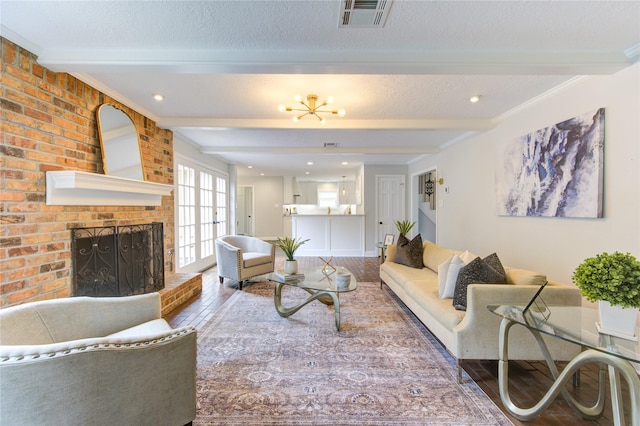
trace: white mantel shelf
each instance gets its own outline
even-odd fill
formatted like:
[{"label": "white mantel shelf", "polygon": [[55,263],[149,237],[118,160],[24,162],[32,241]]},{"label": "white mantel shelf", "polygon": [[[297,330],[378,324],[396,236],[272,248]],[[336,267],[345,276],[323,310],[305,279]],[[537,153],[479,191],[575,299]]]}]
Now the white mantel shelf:
[{"label": "white mantel shelf", "polygon": [[89,206],[160,206],[162,201],[162,196],[168,196],[174,188],[173,185],[169,185],[79,171],[47,171],[46,176],[46,205],[55,205],[74,206],[78,205]]}]

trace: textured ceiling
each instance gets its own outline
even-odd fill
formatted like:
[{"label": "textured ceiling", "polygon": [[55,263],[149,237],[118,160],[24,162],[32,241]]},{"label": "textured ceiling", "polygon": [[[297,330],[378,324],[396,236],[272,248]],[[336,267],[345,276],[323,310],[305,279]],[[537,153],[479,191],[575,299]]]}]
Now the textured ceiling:
[{"label": "textured ceiling", "polygon": [[[614,73],[638,60],[640,46],[640,1],[393,1],[385,25],[380,28],[339,28],[340,1],[6,1],[0,2],[1,34],[39,55],[39,62],[57,71],[70,72],[158,122],[159,126],[173,129],[177,137],[197,144],[202,150],[239,165],[239,174],[303,174],[308,160],[316,162],[312,175],[345,174],[340,162],[346,159],[352,164],[405,164],[475,133],[490,129],[503,115],[579,75]],[[277,112],[278,103],[292,105],[294,95],[335,96],[335,106],[348,110],[344,118],[328,117],[325,127],[312,118],[293,123],[290,114]],[[482,95],[479,104],[468,103],[468,97],[475,94]],[[151,98],[154,93],[162,93],[166,100],[160,104]],[[339,148],[328,152],[323,143],[339,143]],[[255,165],[250,171],[243,166]]]}]

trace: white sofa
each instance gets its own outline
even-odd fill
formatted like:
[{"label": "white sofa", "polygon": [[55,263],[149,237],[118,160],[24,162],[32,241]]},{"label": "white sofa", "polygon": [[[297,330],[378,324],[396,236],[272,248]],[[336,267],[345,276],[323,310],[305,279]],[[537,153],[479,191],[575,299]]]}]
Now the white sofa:
[{"label": "white sofa", "polygon": [[28,303],[0,310],[0,425],[156,425],[179,426],[191,423],[196,414],[196,329],[190,326],[174,329],[161,317],[159,293],[135,296],[106,298],[74,297]]},{"label": "white sofa", "polygon": [[247,236],[230,235],[218,237],[215,242],[218,274],[221,285],[226,277],[232,279],[239,281],[239,289],[242,290],[243,282],[249,278],[268,273],[273,272],[275,268],[275,246],[258,238]]},{"label": "white sofa", "polygon": [[[526,305],[546,279],[544,275],[531,271],[506,267],[507,284],[470,284],[467,288],[467,306],[466,311],[455,310],[451,299],[440,298],[438,282],[438,267],[454,254],[461,255],[462,251],[449,249],[427,241],[423,242],[423,268],[419,269],[395,263],[396,245],[388,246],[386,261],[380,265],[381,286],[384,282],[403,302],[458,361],[458,372],[460,380],[460,360],[468,359],[499,360],[499,326],[501,319],[487,309],[487,305],[500,304],[519,304]],[[530,332],[523,328],[517,326],[512,329],[509,338],[509,359],[514,360],[544,360],[543,356]],[[550,280],[542,293],[543,300],[549,305],[581,305],[580,290],[574,287]],[[556,338],[547,337],[545,340],[554,358],[559,361],[567,361],[573,359],[581,349],[576,345],[564,342]]]}]

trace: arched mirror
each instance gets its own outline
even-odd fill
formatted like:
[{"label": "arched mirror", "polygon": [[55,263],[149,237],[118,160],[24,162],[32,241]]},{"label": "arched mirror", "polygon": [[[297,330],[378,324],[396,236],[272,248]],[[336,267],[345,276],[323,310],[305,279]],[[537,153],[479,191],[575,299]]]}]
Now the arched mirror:
[{"label": "arched mirror", "polygon": [[113,105],[103,104],[97,109],[97,120],[103,160],[104,173],[108,175],[139,180],[144,180],[141,154],[137,131],[133,122],[127,114]]}]

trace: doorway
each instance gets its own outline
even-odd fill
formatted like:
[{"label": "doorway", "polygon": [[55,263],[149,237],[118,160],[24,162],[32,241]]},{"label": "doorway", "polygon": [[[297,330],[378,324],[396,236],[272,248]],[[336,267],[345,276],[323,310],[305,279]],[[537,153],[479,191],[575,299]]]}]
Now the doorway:
[{"label": "doorway", "polygon": [[238,185],[237,202],[237,234],[241,235],[254,236],[254,217],[253,213],[254,209],[254,187],[250,186]]},{"label": "doorway", "polygon": [[397,241],[397,229],[394,222],[406,219],[405,214],[405,175],[380,175],[376,177],[376,204],[377,242],[383,242],[386,234],[391,234],[395,235],[395,241]]},{"label": "doorway", "polygon": [[416,195],[412,195],[412,200],[416,200],[411,205],[412,210],[417,208],[417,230],[421,235],[422,239],[436,243],[437,225],[437,174],[435,169],[431,169],[414,177],[413,183],[417,184],[417,191],[412,190],[411,193]]}]

